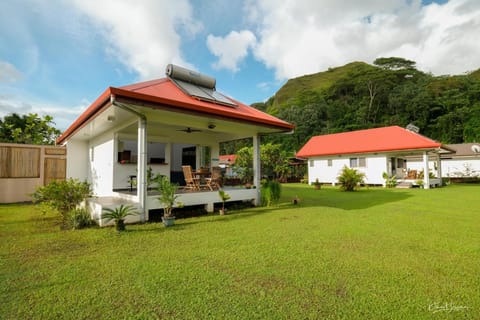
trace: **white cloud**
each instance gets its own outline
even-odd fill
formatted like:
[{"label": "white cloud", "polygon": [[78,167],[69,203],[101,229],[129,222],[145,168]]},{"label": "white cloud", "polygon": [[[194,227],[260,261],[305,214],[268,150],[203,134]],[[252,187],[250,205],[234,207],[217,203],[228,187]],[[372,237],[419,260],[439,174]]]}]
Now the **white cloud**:
[{"label": "white cloud", "polygon": [[247,55],[248,54],[248,50],[254,46],[256,42],[256,37],[250,30],[243,30],[239,32],[232,31],[224,37],[218,37],[210,34],[207,38],[207,48],[216,56],[220,58],[213,66],[217,69],[226,69],[235,72],[240,71],[238,66]]},{"label": "white cloud", "polygon": [[453,73],[460,73],[478,68],[480,64],[480,42],[477,37],[480,26],[480,2],[473,0],[451,0],[443,5],[433,4],[422,6],[420,0],[413,1],[401,0],[388,1],[378,0],[359,1],[355,0],[338,1],[334,0],[310,0],[300,1],[288,0],[284,1],[268,0],[255,1],[249,0],[245,5],[248,21],[253,24],[257,35],[257,44],[254,49],[254,56],[269,68],[274,69],[277,79],[284,79],[325,70],[329,67],[342,65],[349,62],[358,60],[372,62],[376,57],[399,56],[416,61],[420,69],[438,74]]},{"label": "white cloud", "polygon": [[22,79],[23,77],[22,73],[13,65],[9,63],[4,61],[0,61],[0,83],[12,83],[17,82],[17,81]]},{"label": "white cloud", "polygon": [[169,63],[174,63],[193,68],[183,57],[181,51],[181,31],[185,35],[193,35],[202,29],[202,25],[193,19],[193,9],[188,0],[165,1],[147,0],[142,1],[116,0],[95,1],[79,0],[74,0],[77,7],[92,19],[107,41],[110,47],[106,49],[108,53],[118,58],[125,65],[139,74],[142,79],[149,79],[164,76],[165,66]]},{"label": "white cloud", "polygon": [[89,103],[88,101],[84,100],[77,104],[72,106],[58,105],[33,98],[26,97],[19,98],[12,95],[0,95],[0,118],[12,113],[16,113],[22,115],[32,113],[36,113],[42,116],[47,115],[51,115],[55,123],[54,127],[55,127],[63,131],[88,107]]}]

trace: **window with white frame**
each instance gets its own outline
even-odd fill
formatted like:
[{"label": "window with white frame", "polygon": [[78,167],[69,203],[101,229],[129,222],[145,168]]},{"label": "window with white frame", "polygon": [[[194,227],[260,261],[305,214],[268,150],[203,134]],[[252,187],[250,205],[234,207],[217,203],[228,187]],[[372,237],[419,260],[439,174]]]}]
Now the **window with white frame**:
[{"label": "window with white frame", "polygon": [[328,167],[332,167],[332,164],[333,160],[331,159],[327,159],[327,165]]},{"label": "window with white frame", "polygon": [[309,162],[309,166],[312,167],[314,167],[314,160],[310,160]]},{"label": "window with white frame", "polygon": [[366,158],[364,157],[360,157],[356,158],[350,158],[350,168],[366,167]]}]

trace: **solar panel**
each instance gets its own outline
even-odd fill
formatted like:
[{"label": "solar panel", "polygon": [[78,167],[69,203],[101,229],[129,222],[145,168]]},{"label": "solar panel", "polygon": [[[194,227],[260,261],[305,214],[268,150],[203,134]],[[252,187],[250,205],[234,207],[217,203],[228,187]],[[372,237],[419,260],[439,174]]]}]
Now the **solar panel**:
[{"label": "solar panel", "polygon": [[232,101],[220,93],[213,89],[208,88],[204,87],[184,81],[178,79],[170,78],[179,88],[187,94],[195,97],[201,100],[203,100],[233,107],[237,105]]}]

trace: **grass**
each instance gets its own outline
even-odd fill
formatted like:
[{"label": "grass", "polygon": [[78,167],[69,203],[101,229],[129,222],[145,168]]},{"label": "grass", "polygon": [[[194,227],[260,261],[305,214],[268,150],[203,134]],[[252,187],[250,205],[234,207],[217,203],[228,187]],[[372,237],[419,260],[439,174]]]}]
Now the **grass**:
[{"label": "grass", "polygon": [[[445,188],[428,190],[364,189],[354,193],[341,192],[334,188],[315,190],[309,185],[284,185],[281,203],[275,208],[255,208],[230,213],[227,217],[214,215],[178,220],[175,227],[167,229],[160,224],[128,225],[126,233],[118,234],[112,228],[60,231],[54,216],[41,216],[34,205],[0,205],[0,314],[2,319],[52,318],[71,319],[382,319],[480,319],[480,206],[478,202],[480,186],[453,185]],[[295,195],[301,199],[295,207],[290,201]]]}]

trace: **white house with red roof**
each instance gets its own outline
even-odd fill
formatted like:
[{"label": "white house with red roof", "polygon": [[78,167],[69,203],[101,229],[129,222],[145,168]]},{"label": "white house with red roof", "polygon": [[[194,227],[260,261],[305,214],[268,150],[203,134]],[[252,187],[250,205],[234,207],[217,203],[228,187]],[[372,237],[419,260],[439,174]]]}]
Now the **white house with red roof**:
[{"label": "white house with red roof", "polygon": [[[230,190],[231,200],[252,200],[259,203],[260,175],[260,158],[259,154],[260,136],[267,134],[290,132],[294,126],[273,116],[269,115],[220,93],[215,88],[215,79],[177,66],[168,65],[166,78],[139,83],[117,88],[109,87],[98,98],[58,139],[58,144],[67,145],[67,176],[90,182],[97,198],[91,199],[89,204],[95,218],[99,217],[104,206],[111,207],[127,201],[136,205],[141,213],[139,220],[148,220],[148,211],[161,207],[157,197],[148,193],[148,172],[163,174],[176,182],[183,182],[182,165],[190,165],[195,168],[220,166],[219,146],[221,142],[245,138],[253,138],[254,152],[254,189],[240,189]],[[181,193],[179,200],[186,206],[204,204],[210,212],[215,202],[220,202],[217,191]]]},{"label": "white house with red roof", "polygon": [[[300,150],[295,156],[301,158],[308,159],[308,181],[313,184],[318,178],[319,182],[335,185],[340,172],[344,166],[357,169],[366,175],[365,183],[371,185],[385,185],[384,172],[401,180],[407,181],[410,185],[415,184],[419,180],[418,175],[409,179],[409,175],[406,158],[413,155],[422,157],[423,171],[428,173],[430,160],[440,163],[440,154],[452,152],[440,143],[409,130],[396,126],[387,127],[332,134],[312,137]],[[441,186],[441,173],[433,179],[427,174],[423,179],[425,189],[434,186]]]}]

